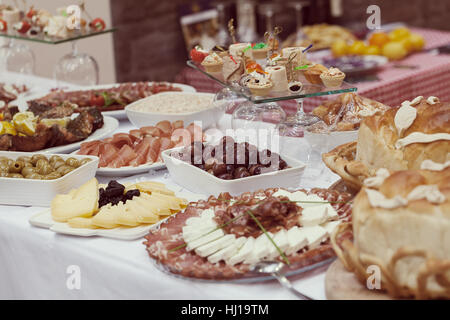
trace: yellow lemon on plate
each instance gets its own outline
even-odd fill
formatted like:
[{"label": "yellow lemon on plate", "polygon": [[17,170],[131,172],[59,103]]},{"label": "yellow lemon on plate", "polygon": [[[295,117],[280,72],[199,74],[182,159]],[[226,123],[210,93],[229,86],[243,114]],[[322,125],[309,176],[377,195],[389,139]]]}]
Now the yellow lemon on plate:
[{"label": "yellow lemon on plate", "polygon": [[380,47],[379,47],[375,45],[371,45],[367,47],[366,46],[365,54],[368,55],[379,55],[381,54],[381,50]]},{"label": "yellow lemon on plate", "polygon": [[421,35],[414,33],[413,33],[409,36],[409,40],[412,46],[412,49],[416,51],[420,51],[424,48],[425,44],[425,40],[424,39]]},{"label": "yellow lemon on plate", "polygon": [[409,52],[412,52],[414,49],[413,43],[411,41],[410,37],[407,37],[402,39],[398,42],[401,42],[406,50]]},{"label": "yellow lemon on plate", "polygon": [[348,50],[348,46],[346,42],[342,40],[338,40],[332,43],[331,50],[334,56],[337,57],[343,56],[347,54]]},{"label": "yellow lemon on plate", "polygon": [[348,49],[348,54],[355,55],[361,55],[365,53],[366,47],[365,43],[362,41],[357,40],[352,43]]},{"label": "yellow lemon on plate", "polygon": [[37,119],[36,118],[32,112],[21,112],[14,115],[13,120],[14,125],[17,131],[24,134],[28,136],[30,136],[34,135],[35,131],[36,123]]},{"label": "yellow lemon on plate", "polygon": [[388,34],[391,41],[398,41],[402,39],[406,38],[410,36],[410,31],[409,29],[404,27],[400,27],[400,28],[395,29]]},{"label": "yellow lemon on plate", "polygon": [[382,54],[391,60],[398,60],[404,58],[407,54],[408,53],[404,46],[402,42],[393,41],[395,42],[390,42],[384,45],[382,50]]},{"label": "yellow lemon on plate", "polygon": [[14,126],[14,125],[9,122],[5,121],[1,121],[3,122],[0,122],[0,135],[4,134],[17,135],[17,132]]}]

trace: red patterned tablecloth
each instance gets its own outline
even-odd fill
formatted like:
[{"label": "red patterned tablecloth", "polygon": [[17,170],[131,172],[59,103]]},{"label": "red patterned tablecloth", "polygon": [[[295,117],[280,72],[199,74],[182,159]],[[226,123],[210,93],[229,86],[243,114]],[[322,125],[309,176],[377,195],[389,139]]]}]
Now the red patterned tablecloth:
[{"label": "red patterned tablecloth", "polygon": [[[356,83],[355,85],[358,89],[358,94],[381,102],[390,106],[396,106],[405,100],[409,100],[419,95],[426,96],[437,96],[443,101],[450,101],[450,55],[442,54],[438,55],[426,51],[414,54],[398,62],[390,62],[377,73],[379,80],[375,81]],[[195,87],[198,91],[205,92],[216,92],[221,89],[221,86],[196,70],[186,67],[176,78],[177,82],[185,83]],[[438,47],[443,45],[450,44],[450,32],[416,28],[411,28],[412,32],[416,32],[422,35],[426,41],[426,45],[425,50]],[[310,110],[331,97],[314,97],[305,99],[305,109]],[[295,110],[295,102],[291,101],[286,101],[281,103],[286,110],[290,113]],[[406,68],[397,68],[393,66],[398,64],[416,67],[414,69]]]}]

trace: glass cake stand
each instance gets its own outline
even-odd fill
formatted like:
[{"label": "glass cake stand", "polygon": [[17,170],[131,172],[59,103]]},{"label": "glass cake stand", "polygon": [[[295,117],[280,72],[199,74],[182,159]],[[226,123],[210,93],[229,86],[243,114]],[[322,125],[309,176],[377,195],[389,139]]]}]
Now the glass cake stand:
[{"label": "glass cake stand", "polygon": [[0,48],[0,60],[7,71],[13,71],[21,73],[33,73],[35,61],[33,52],[26,44],[17,44],[15,40],[20,40],[51,45],[55,45],[70,42],[72,42],[72,51],[60,59],[54,69],[54,77],[57,82],[73,83],[79,85],[96,85],[99,81],[99,72],[98,65],[94,58],[84,53],[79,53],[76,44],[78,40],[109,33],[116,31],[116,28],[109,28],[104,30],[95,32],[87,31],[76,31],[65,38],[61,38],[48,36],[43,33],[33,37],[20,34],[14,31],[7,33],[0,33],[0,37],[4,37],[8,39],[7,44]]}]

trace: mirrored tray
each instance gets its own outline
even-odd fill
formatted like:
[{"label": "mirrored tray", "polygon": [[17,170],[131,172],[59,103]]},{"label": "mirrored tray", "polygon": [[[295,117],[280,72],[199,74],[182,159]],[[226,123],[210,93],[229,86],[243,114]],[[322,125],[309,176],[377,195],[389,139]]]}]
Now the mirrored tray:
[{"label": "mirrored tray", "polygon": [[249,90],[235,83],[227,83],[224,79],[221,73],[207,73],[202,65],[191,60],[187,60],[187,65],[192,68],[201,72],[213,80],[219,83],[223,86],[227,87],[244,97],[255,104],[280,101],[285,100],[301,99],[310,97],[321,96],[344,93],[347,92],[357,92],[357,87],[345,82],[338,88],[327,88],[322,85],[311,84],[305,79],[299,79],[303,84],[303,89],[298,93],[292,93],[288,91],[278,92],[270,92],[268,96],[263,97],[252,95]]},{"label": "mirrored tray", "polygon": [[63,38],[47,36],[43,33],[42,33],[35,37],[31,37],[17,33],[11,34],[13,33],[0,33],[0,37],[5,37],[11,39],[30,41],[47,44],[52,44],[54,45],[86,38],[108,33],[111,33],[117,30],[116,28],[109,28],[102,31],[90,32],[91,31],[79,32],[75,33],[69,37]]}]

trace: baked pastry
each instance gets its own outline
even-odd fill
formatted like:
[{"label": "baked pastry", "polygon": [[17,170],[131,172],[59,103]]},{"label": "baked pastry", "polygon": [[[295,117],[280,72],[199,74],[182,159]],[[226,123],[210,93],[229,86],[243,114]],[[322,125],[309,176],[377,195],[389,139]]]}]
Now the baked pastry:
[{"label": "baked pastry", "polygon": [[315,64],[304,71],[303,73],[305,77],[310,83],[315,84],[322,84],[322,80],[319,76],[324,72],[328,71],[328,69],[324,66],[320,64]]},{"label": "baked pastry", "polygon": [[227,82],[239,81],[242,75],[244,74],[245,70],[244,66],[244,62],[242,58],[229,55],[230,56],[225,56],[223,59],[223,67],[222,71],[224,79]]},{"label": "baked pastry", "polygon": [[252,46],[252,55],[255,60],[258,60],[267,59],[267,55],[269,50],[269,47],[264,43],[258,43]]},{"label": "baked pastry", "polygon": [[273,83],[273,89],[271,90],[278,92],[287,91],[288,89],[288,81],[286,69],[284,66],[268,66],[270,67],[266,67],[265,72],[269,73],[269,77]]},{"label": "baked pastry", "polygon": [[[381,273],[381,289],[387,291],[392,297],[424,299],[450,298],[450,162],[434,170],[413,170],[390,172],[385,169],[380,169],[376,177],[366,180],[365,185],[354,200],[352,220],[352,225],[348,224],[342,225],[332,236],[333,247],[346,268],[354,273],[365,286],[368,277],[373,273],[367,273],[368,266],[377,266]],[[341,232],[351,228],[353,232],[353,243],[349,240],[339,241]]]},{"label": "baked pastry", "polygon": [[334,88],[339,87],[342,85],[343,81],[345,78],[346,74],[337,68],[331,68],[325,72],[321,73],[320,77],[325,87],[330,88]]},{"label": "baked pastry", "polygon": [[381,103],[371,99],[360,96],[354,93],[345,93],[340,95],[334,100],[330,100],[315,108],[312,112],[314,115],[320,118],[329,125],[336,123],[336,131],[345,131],[356,130],[359,128],[361,120],[365,117],[377,114],[382,114],[391,107],[389,107]]},{"label": "baked pastry", "polygon": [[222,58],[217,54],[215,52],[211,52],[207,57],[205,57],[201,63],[201,65],[205,68],[206,72],[210,73],[214,73],[221,72],[224,63]]},{"label": "baked pastry", "polygon": [[249,88],[253,95],[258,96],[267,96],[270,92],[273,87],[273,85],[272,81],[263,77],[252,77],[246,84],[248,88]]},{"label": "baked pastry", "polygon": [[401,107],[388,110],[382,115],[376,115],[363,119],[358,134],[358,141],[342,145],[323,155],[323,160],[330,169],[339,175],[354,188],[361,187],[363,179],[374,175],[377,169],[386,168],[393,171],[410,169],[419,170],[423,164],[430,160],[436,163],[444,163],[450,159],[450,103],[442,103],[435,97],[426,98],[418,97],[411,101],[405,101]]}]

